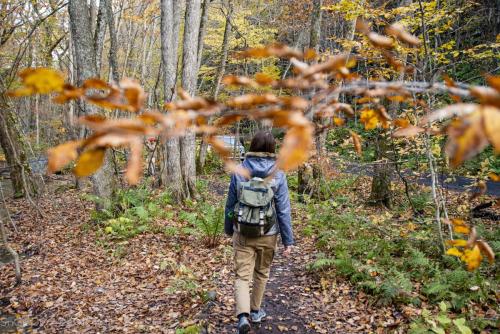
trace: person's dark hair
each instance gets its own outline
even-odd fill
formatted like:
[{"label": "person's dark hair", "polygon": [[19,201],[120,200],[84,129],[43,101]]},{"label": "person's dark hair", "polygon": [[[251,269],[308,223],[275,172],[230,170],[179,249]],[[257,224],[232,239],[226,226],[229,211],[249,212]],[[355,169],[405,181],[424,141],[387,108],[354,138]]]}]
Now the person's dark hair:
[{"label": "person's dark hair", "polygon": [[268,131],[258,131],[254,136],[251,142],[250,147],[250,152],[256,152],[275,153],[276,146],[276,142],[274,136]]}]

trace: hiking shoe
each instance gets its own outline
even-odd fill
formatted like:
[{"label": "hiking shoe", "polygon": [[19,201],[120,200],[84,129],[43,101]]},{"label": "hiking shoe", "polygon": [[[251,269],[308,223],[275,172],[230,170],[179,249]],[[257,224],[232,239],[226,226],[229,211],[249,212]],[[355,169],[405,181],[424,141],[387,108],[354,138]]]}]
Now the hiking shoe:
[{"label": "hiking shoe", "polygon": [[250,314],[250,318],[252,322],[256,323],[260,323],[267,315],[266,312],[262,309],[258,310],[260,311],[254,312],[252,311]]},{"label": "hiking shoe", "polygon": [[249,333],[250,329],[250,324],[247,317],[243,316],[239,319],[239,320],[237,328],[238,330],[238,334],[245,334]]}]

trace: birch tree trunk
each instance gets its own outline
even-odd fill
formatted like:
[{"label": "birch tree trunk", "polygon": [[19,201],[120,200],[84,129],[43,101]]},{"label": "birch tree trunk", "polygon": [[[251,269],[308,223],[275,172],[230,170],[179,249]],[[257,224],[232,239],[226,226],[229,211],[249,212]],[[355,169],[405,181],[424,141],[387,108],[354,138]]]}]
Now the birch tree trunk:
[{"label": "birch tree trunk", "polygon": [[[175,89],[177,78],[177,67],[178,59],[177,55],[179,38],[180,16],[180,2],[173,0],[161,0],[161,43],[163,79],[164,101],[172,101],[175,95]],[[180,159],[180,146],[178,138],[171,138],[166,140],[163,146],[164,156],[164,165],[163,172],[161,176],[163,184],[169,188],[175,201],[180,201],[184,199],[185,195],[183,187]]]},{"label": "birch tree trunk", "polygon": [[[97,72],[95,52],[89,15],[89,9],[85,1],[75,0],[70,0],[68,6],[71,34],[73,42],[75,54],[77,78],[78,85],[81,85],[84,80],[98,76]],[[96,206],[100,209],[107,206],[116,188],[116,182],[112,164],[111,154],[108,150],[103,166],[94,174],[90,178],[93,184],[94,194],[102,199],[103,203]],[[88,114],[96,111],[90,105],[83,102],[78,102],[79,114]]]},{"label": "birch tree trunk", "polygon": [[[198,48],[199,50],[198,40],[200,28],[201,8],[201,0],[192,0],[187,2],[186,7],[185,23],[183,45],[182,80],[182,86],[185,91],[191,95],[195,95],[196,91],[198,72]],[[181,168],[184,184],[184,189],[188,199],[196,196],[196,139],[194,131],[188,131],[180,140]]]}]

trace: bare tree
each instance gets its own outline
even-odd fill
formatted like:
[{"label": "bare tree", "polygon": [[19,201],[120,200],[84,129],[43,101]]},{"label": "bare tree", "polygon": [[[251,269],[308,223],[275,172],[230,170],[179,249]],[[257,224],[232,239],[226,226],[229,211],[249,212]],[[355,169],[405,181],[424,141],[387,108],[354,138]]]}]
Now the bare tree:
[{"label": "bare tree", "polygon": [[[175,95],[175,89],[177,78],[177,69],[178,59],[177,54],[179,39],[180,13],[180,2],[171,0],[161,0],[161,41],[163,80],[163,86],[165,101],[171,101]],[[180,146],[178,138],[171,138],[166,140],[163,148],[164,154],[164,166],[162,178],[163,183],[168,186],[172,194],[173,198],[177,201],[181,200],[185,197],[183,188],[180,158]]]},{"label": "bare tree", "polygon": [[[96,64],[96,58],[89,15],[89,7],[85,1],[74,0],[70,0],[68,6],[70,21],[70,25],[75,54],[77,78],[78,83],[81,84],[84,80],[98,76]],[[94,188],[94,193],[106,202],[110,199],[114,192],[116,184],[109,152],[106,156],[104,166],[98,172],[91,176],[91,180]],[[95,112],[90,105],[84,103],[78,103],[79,114],[87,114]]]},{"label": "bare tree", "polygon": [[[183,48],[182,79],[182,88],[189,94],[194,95],[196,91],[198,72],[198,48],[201,11],[201,0],[189,0],[186,5],[185,27],[184,31]],[[190,131],[180,139],[181,165],[181,169],[183,177],[185,191],[188,198],[196,196],[196,138],[194,132]]]}]

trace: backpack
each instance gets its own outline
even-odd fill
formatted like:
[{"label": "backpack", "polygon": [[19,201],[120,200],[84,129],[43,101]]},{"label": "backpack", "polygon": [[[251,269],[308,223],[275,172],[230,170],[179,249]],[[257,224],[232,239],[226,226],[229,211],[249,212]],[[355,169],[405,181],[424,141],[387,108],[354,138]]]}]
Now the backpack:
[{"label": "backpack", "polygon": [[238,200],[234,209],[234,215],[236,230],[244,236],[249,237],[259,237],[264,235],[276,224],[277,220],[274,202],[274,192],[271,186],[270,182],[266,182],[260,178],[255,177],[246,182],[242,182],[238,190]]}]

